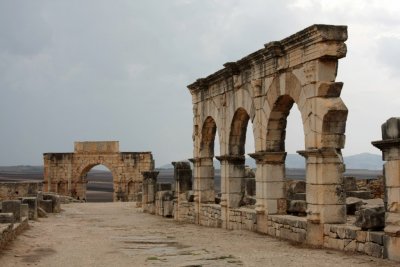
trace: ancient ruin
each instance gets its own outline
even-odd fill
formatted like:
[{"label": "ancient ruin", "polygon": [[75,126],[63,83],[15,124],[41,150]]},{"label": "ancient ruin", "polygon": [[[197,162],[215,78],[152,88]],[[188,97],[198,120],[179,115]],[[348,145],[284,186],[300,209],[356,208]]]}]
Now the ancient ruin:
[{"label": "ancient ruin", "polygon": [[[267,215],[286,214],[286,199],[284,190],[285,174],[285,137],[286,119],[294,103],[300,111],[303,120],[304,150],[298,152],[306,158],[307,208],[307,221],[318,236],[322,236],[321,223],[344,223],[346,219],[344,197],[342,186],[342,174],[344,170],[341,150],[344,146],[347,109],[340,97],[343,83],[335,82],[339,59],[346,56],[347,27],[343,26],[314,25],[281,41],[267,43],[265,47],[237,61],[224,64],[225,68],[188,86],[192,96],[194,119],[193,137],[194,141],[194,183],[197,223],[201,221],[200,211],[202,206],[214,203],[213,173],[214,141],[216,132],[218,128],[221,152],[217,159],[221,161],[222,197],[220,206],[223,228],[231,228],[229,210],[233,208],[238,208],[241,197],[241,186],[244,175],[244,149],[248,121],[252,120],[255,145],[255,153],[249,155],[257,161],[256,181],[256,210],[259,221],[267,221]],[[311,238],[310,242],[322,245],[322,239]],[[259,224],[259,231],[267,232],[267,228],[261,229]]]},{"label": "ancient ruin", "polygon": [[[399,188],[398,149],[400,126],[399,120],[389,120],[383,127],[383,141],[373,143],[383,151],[384,159],[388,161],[385,165],[385,179],[369,185],[369,181],[359,182],[373,190],[360,187],[353,177],[343,177],[344,167],[341,151],[345,143],[345,129],[348,110],[339,96],[344,83],[335,82],[339,59],[346,55],[347,26],[314,25],[278,42],[270,42],[263,48],[235,62],[225,63],[223,69],[188,86],[192,97],[194,119],[193,124],[194,157],[190,160],[193,164],[193,189],[188,162],[174,163],[175,177],[173,192],[158,190],[157,177],[152,175],[148,183],[143,183],[143,210],[158,215],[173,216],[176,220],[213,227],[250,230],[297,242],[348,251],[357,251],[376,257],[400,260],[400,247],[398,206],[400,193]],[[297,152],[306,159],[306,173],[305,182],[285,181],[285,138],[286,120],[294,103],[301,112],[304,137],[304,150]],[[245,150],[246,132],[248,121],[252,121],[256,152],[248,154],[256,160],[255,189],[245,165]],[[216,157],[221,163],[221,192],[219,198],[214,187],[214,141],[218,129],[221,156]],[[382,199],[370,200],[373,196],[381,196],[386,181],[386,220]],[[251,200],[255,190],[255,204]]]},{"label": "ancient ruin", "polygon": [[111,171],[113,178],[113,184],[114,190],[113,197],[114,201],[141,201],[140,193],[142,189],[143,176],[142,172],[154,170],[154,161],[151,152],[119,152],[119,141],[104,141],[102,142],[75,142],[75,148],[73,153],[44,153],[44,191],[53,192],[72,197],[82,200],[86,200],[86,186],[87,182],[86,175],[95,165],[104,165]]}]

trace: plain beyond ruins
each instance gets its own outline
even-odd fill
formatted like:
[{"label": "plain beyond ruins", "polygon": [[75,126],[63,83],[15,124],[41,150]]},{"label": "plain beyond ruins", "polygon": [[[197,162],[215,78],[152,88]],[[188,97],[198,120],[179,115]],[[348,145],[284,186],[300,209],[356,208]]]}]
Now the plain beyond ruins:
[{"label": "plain beyond ruins", "polygon": [[[110,169],[113,175],[114,201],[133,201],[145,212],[171,218],[180,222],[218,228],[248,230],[299,243],[345,251],[358,252],[380,258],[400,261],[400,118],[389,118],[382,126],[382,139],[371,143],[382,151],[384,162],[384,178],[379,181],[357,181],[351,177],[344,177],[345,166],[341,152],[345,145],[345,134],[348,111],[340,96],[344,83],[335,81],[339,59],[346,57],[347,26],[313,25],[280,41],[269,42],[261,49],[235,62],[227,62],[222,69],[187,86],[192,97],[193,113],[193,157],[187,161],[174,162],[174,184],[158,183],[152,152],[119,152],[119,142],[76,142],[74,153],[44,153],[44,183],[0,184],[0,199],[2,203],[0,223],[4,224],[1,241],[2,248],[29,224],[29,219],[33,220],[42,214],[60,212],[60,203],[72,201],[82,201],[86,199],[86,173],[96,165],[104,165]],[[285,150],[286,120],[295,103],[301,114],[304,137],[304,149],[298,152],[306,161],[305,181],[288,181],[285,175]],[[245,166],[245,150],[246,134],[254,134],[256,152],[248,155],[256,160],[257,167],[254,171]],[[220,154],[216,158],[221,163],[221,192],[216,192],[214,180],[214,147],[217,131],[219,135]],[[253,126],[253,133],[245,133],[250,120]]]}]

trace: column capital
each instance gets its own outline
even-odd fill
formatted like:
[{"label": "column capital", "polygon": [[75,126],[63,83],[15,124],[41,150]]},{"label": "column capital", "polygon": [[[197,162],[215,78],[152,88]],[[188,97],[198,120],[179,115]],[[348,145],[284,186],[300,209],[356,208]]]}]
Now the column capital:
[{"label": "column capital", "polygon": [[341,153],[335,148],[316,148],[312,149],[303,150],[295,151],[300,155],[307,159],[307,158],[312,157],[322,157],[326,158],[337,157],[342,157]]},{"label": "column capital", "polygon": [[287,153],[285,152],[264,151],[263,151],[259,151],[261,152],[257,152],[249,154],[248,155],[254,159],[255,159],[257,164],[283,164],[285,161]]},{"label": "column capital", "polygon": [[243,155],[222,155],[220,156],[216,156],[216,159],[220,161],[221,163],[225,161],[232,164],[244,164],[245,162],[245,156]]},{"label": "column capital", "polygon": [[201,157],[189,158],[188,160],[194,164],[199,163],[201,163],[207,161],[211,161],[211,162],[213,161],[213,157],[212,156],[210,157]]}]

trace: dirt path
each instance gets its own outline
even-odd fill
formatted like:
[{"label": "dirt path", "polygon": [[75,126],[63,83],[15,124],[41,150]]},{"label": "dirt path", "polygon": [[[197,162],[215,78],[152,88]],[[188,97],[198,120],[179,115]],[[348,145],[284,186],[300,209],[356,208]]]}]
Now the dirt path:
[{"label": "dirt path", "polygon": [[0,253],[0,267],[17,266],[174,266],[282,266],[288,267],[293,266],[363,266],[399,266],[396,263],[356,254],[345,254],[341,252],[326,250],[319,250],[293,246],[287,242],[246,231],[232,231],[202,227],[188,224],[181,224],[169,219],[142,213],[134,207],[134,203],[81,203],[63,205],[64,212],[31,223],[31,227],[10,244],[8,248]]}]

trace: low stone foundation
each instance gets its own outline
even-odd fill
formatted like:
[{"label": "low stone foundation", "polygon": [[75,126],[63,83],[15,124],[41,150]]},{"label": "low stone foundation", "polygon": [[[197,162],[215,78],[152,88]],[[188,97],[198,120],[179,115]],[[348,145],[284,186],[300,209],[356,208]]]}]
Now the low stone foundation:
[{"label": "low stone foundation", "polygon": [[385,233],[382,231],[362,231],[361,228],[351,225],[324,224],[324,247],[340,250],[355,252],[360,252],[374,257],[381,258],[383,257],[384,247],[384,241]]},{"label": "low stone foundation", "polygon": [[0,249],[3,249],[8,243],[16,238],[16,236],[29,227],[28,223],[28,219],[27,217],[23,217],[20,222],[16,223],[8,223],[0,224]]},{"label": "low stone foundation", "polygon": [[273,236],[287,240],[302,243],[306,241],[307,233],[307,221],[305,217],[300,217],[288,215],[269,215],[267,221],[268,226],[267,230],[267,234]]},{"label": "low stone foundation", "polygon": [[238,230],[243,230],[256,231],[257,227],[257,218],[255,210],[243,207],[235,209],[233,209],[229,210],[229,229]]},{"label": "low stone foundation", "polygon": [[199,224],[204,226],[211,227],[216,227],[218,228],[222,226],[221,213],[221,206],[217,204],[203,204],[200,209],[199,218]]}]

